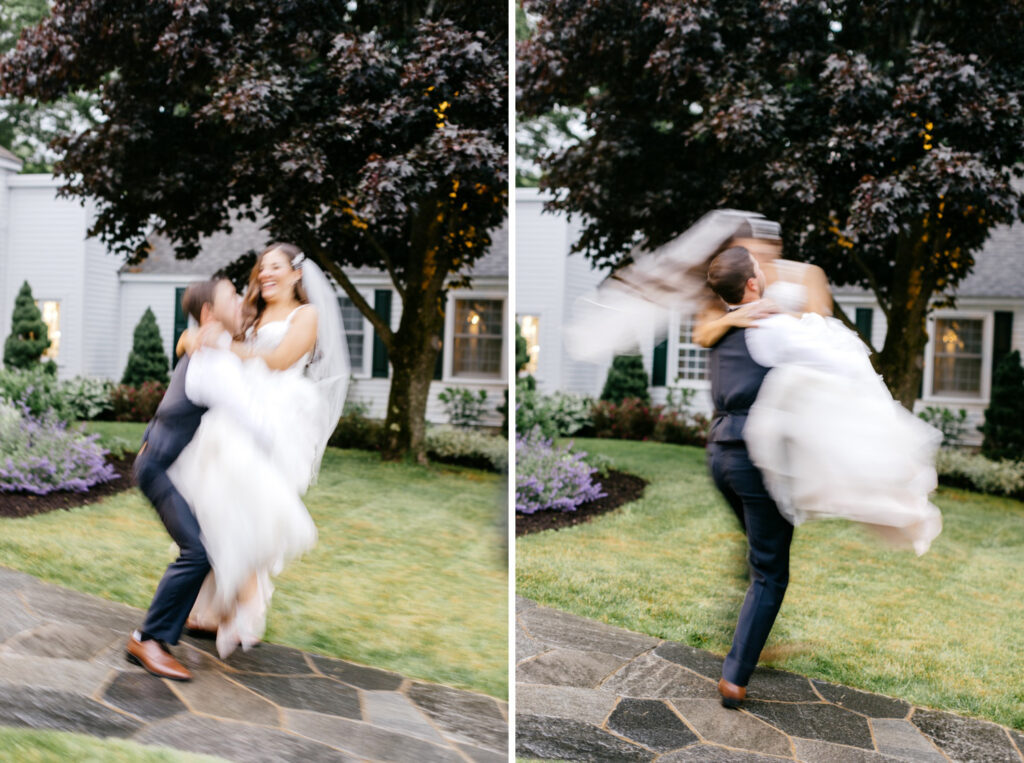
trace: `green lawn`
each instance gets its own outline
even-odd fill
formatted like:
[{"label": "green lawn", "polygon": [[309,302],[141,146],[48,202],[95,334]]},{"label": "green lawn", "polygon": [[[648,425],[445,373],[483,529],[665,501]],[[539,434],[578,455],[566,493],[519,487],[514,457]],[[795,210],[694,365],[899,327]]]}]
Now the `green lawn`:
[{"label": "green lawn", "polygon": [[[1024,503],[944,488],[934,498],[944,515],[944,530],[925,556],[888,549],[857,525],[841,521],[809,523],[796,529],[792,552],[791,582],[784,605],[761,661],[765,664],[1024,729]],[[743,575],[745,544],[734,517],[709,480],[702,449],[650,443],[580,439],[578,447],[612,457],[616,466],[651,481],[643,499],[579,527],[517,538],[517,593],[548,605],[661,638],[674,640],[726,654],[746,585]]]},{"label": "green lawn", "polygon": [[[275,579],[276,591],[268,619],[267,640],[392,670],[417,678],[468,688],[505,698],[508,684],[507,563],[503,531],[505,480],[497,475],[465,468],[382,463],[375,453],[328,449],[317,486],[304,499],[320,531],[318,546]],[[0,563],[85,592],[145,609],[166,564],[171,560],[170,540],[151,506],[136,488],[90,506],[22,519],[0,519]],[[123,433],[124,425],[103,424],[103,432],[137,440],[140,432]]]},{"label": "green lawn", "polygon": [[94,738],[86,735],[62,732],[4,728],[0,726],[0,760],[22,763],[52,763],[67,761],[79,763],[217,763],[221,758],[186,753],[168,748],[141,745],[127,740]]}]

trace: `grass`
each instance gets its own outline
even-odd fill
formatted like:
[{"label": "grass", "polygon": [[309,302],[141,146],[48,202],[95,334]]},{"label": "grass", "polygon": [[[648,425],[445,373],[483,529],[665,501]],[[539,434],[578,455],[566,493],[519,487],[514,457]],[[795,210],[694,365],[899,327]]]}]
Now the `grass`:
[{"label": "grass", "polygon": [[215,757],[185,753],[167,748],[141,745],[127,740],[100,739],[81,734],[64,732],[6,728],[0,727],[0,760],[15,761],[19,763],[54,763],[68,761],[79,763],[215,763],[224,759]]},{"label": "grass", "polygon": [[[843,521],[809,523],[797,528],[792,549],[791,584],[761,663],[1022,729],[1024,719],[1024,502],[941,488],[934,499],[944,515],[944,530],[925,556],[888,549],[859,526]],[[650,443],[580,439],[577,446],[613,458],[615,466],[651,481],[642,499],[584,525],[517,538],[517,593],[545,604],[653,636],[687,643],[723,655],[727,652],[744,592],[745,542],[732,513],[711,484],[702,449]]]},{"label": "grass", "polygon": [[[267,640],[396,671],[412,677],[506,697],[508,684],[507,567],[504,539],[504,478],[472,469],[383,463],[375,453],[327,449],[319,481],[304,498],[320,532],[318,546],[275,578],[276,593],[268,616]],[[0,563],[81,591],[142,608],[147,607],[166,564],[172,559],[169,537],[153,509],[136,488],[90,506],[20,519],[0,520]],[[107,436],[135,437],[107,424],[101,425]]]}]

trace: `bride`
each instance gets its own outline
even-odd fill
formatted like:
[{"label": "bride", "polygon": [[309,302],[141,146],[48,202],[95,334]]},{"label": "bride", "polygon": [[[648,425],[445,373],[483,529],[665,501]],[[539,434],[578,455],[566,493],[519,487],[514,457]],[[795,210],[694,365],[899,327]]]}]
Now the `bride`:
[{"label": "bride", "polygon": [[[596,294],[582,301],[570,332],[570,349],[581,359],[595,359],[609,350],[624,351],[667,325],[668,310],[681,309],[699,313],[693,337],[703,346],[713,346],[729,329],[751,327],[774,313],[790,313],[800,319],[800,331],[807,343],[844,356],[846,372],[829,374],[792,363],[774,367],[767,375],[743,431],[747,447],[781,513],[795,526],[810,519],[844,518],[866,524],[890,541],[923,554],[941,530],[941,515],[927,497],[937,485],[934,457],[940,435],[895,402],[871,364],[868,350],[858,335],[830,316],[832,300],[823,271],[814,266],[780,259],[779,225],[758,214],[734,210],[717,210],[704,216],[690,230],[655,250],[633,252],[632,263],[611,276]],[[764,268],[767,285],[761,301],[729,312],[706,285],[708,263],[721,251],[736,244],[746,247]]]},{"label": "bride", "polygon": [[212,568],[189,618],[189,629],[216,634],[218,652],[224,658],[240,645],[246,650],[261,639],[273,587],[270,580],[290,560],[315,546],[317,530],[300,498],[316,476],[328,440],[341,413],[348,380],[348,358],[337,300],[323,273],[292,244],[275,243],[259,254],[241,307],[241,328],[233,340],[218,326],[185,336],[183,348],[195,352],[193,364],[206,353],[231,353],[242,367],[237,398],[246,401],[245,423],[233,407],[213,405],[204,416],[195,437],[173,466],[169,475],[195,512]]}]

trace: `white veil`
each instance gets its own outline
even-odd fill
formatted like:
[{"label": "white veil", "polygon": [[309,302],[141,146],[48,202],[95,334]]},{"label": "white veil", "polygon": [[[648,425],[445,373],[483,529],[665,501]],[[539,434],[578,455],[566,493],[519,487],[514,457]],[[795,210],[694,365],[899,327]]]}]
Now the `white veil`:
[{"label": "white veil", "polygon": [[632,263],[609,276],[597,290],[576,300],[573,319],[565,329],[567,350],[577,360],[599,362],[614,354],[633,351],[645,346],[652,338],[656,341],[667,332],[669,309],[697,311],[706,289],[706,273],[700,272],[710,257],[746,223],[757,238],[778,238],[778,225],[758,213],[731,209],[718,209],[706,214],[685,232],[653,250],[638,245],[631,253]]},{"label": "white veil", "polygon": [[317,445],[316,457],[313,464],[314,482],[325,449],[343,410],[351,372],[347,343],[339,304],[336,292],[320,268],[308,257],[302,257],[300,265],[302,276],[302,284],[310,303],[317,309],[317,336],[312,356],[306,368],[305,375],[315,383],[320,394],[323,407],[323,425]]}]

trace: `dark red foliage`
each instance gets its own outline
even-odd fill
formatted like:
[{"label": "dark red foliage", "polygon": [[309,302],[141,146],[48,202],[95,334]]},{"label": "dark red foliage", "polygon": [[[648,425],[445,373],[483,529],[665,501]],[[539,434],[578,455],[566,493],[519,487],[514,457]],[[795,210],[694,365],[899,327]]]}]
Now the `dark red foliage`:
[{"label": "dark red foliage", "polygon": [[[356,2],[277,0],[56,0],[50,18],[24,32],[15,49],[0,61],[0,94],[48,100],[79,89],[98,91],[105,121],[60,142],[63,193],[96,200],[98,215],[91,232],[131,259],[144,259],[151,225],[174,240],[180,257],[194,257],[201,236],[229,228],[238,214],[266,216],[271,237],[294,242],[332,274],[372,323],[387,347],[394,370],[393,395],[431,377],[448,285],[459,280],[490,245],[490,232],[503,221],[507,204],[508,70],[507,4],[497,0]],[[421,322],[392,330],[353,287],[341,269],[366,266],[388,272],[408,312]],[[424,415],[418,394],[407,394],[388,410],[403,409],[388,431],[400,430],[408,447],[410,422]]]},{"label": "dark red foliage", "polygon": [[555,192],[553,207],[580,215],[584,231],[577,247],[602,267],[620,263],[641,232],[654,245],[672,238],[711,208],[726,206],[758,210],[782,222],[788,256],[821,264],[834,284],[858,284],[874,291],[892,329],[879,361],[899,399],[915,398],[929,301],[954,289],[971,270],[974,256],[994,226],[1022,217],[1021,191],[1010,182],[1024,173],[1024,4],[997,0],[963,3],[891,0],[799,2],[779,0],[651,0],[641,3],[618,0],[526,0],[526,10],[540,18],[533,36],[518,47],[517,105],[524,116],[541,116],[557,104],[582,107],[591,136],[545,157],[543,184]]}]

